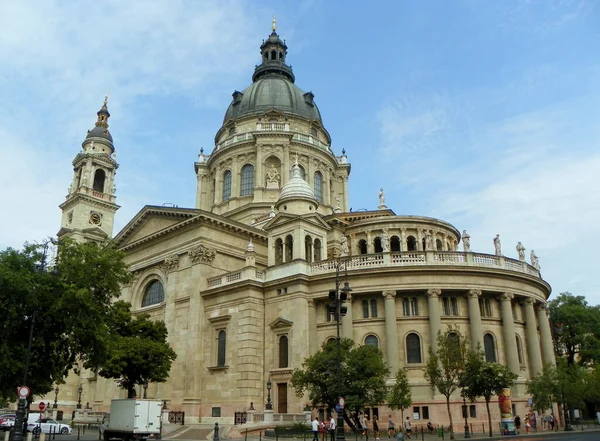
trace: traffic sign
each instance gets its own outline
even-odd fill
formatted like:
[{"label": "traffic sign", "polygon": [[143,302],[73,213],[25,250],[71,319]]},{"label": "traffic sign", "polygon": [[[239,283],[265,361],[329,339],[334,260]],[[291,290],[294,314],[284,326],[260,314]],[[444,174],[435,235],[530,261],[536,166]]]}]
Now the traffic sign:
[{"label": "traffic sign", "polygon": [[345,401],[343,397],[340,397],[339,400],[339,405],[342,409],[343,407],[344,409]]},{"label": "traffic sign", "polygon": [[21,386],[17,388],[17,390],[19,398],[23,399],[28,397],[30,393],[30,389],[26,386]]},{"label": "traffic sign", "polygon": [[38,406],[40,411],[44,411],[46,407],[46,405],[43,401],[41,402],[40,402]]}]

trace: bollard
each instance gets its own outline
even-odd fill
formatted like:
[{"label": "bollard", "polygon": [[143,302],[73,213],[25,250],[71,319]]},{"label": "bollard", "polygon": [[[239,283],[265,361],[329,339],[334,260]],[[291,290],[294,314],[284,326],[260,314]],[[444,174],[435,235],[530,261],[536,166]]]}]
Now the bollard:
[{"label": "bollard", "polygon": [[442,424],[441,431],[442,440],[444,440],[444,427]]},{"label": "bollard", "polygon": [[39,435],[39,440],[41,441],[45,441],[46,434],[44,433],[46,432],[41,431]]},{"label": "bollard", "polygon": [[259,441],[262,441],[262,431],[260,431],[259,434]]},{"label": "bollard", "polygon": [[249,430],[246,430],[244,438],[245,441],[247,441],[248,431]]},{"label": "bollard", "polygon": [[78,425],[77,432],[77,440],[80,440],[80,428]]},{"label": "bollard", "polygon": [[213,441],[218,441],[220,440],[219,435],[219,427],[218,422],[215,422],[214,430]]}]

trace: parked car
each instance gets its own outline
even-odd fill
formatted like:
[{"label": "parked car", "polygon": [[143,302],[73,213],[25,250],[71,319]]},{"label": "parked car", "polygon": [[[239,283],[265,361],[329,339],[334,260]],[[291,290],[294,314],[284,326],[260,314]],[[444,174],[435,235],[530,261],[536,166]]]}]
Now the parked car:
[{"label": "parked car", "polygon": [[6,414],[8,415],[4,415],[0,416],[0,430],[5,431],[11,430],[14,426],[16,415],[12,414]]},{"label": "parked car", "polygon": [[26,429],[34,434],[38,434],[42,432],[47,433],[71,434],[72,430],[71,426],[67,424],[59,423],[52,419],[46,418],[42,418],[44,419],[39,419],[34,422],[29,422]]}]

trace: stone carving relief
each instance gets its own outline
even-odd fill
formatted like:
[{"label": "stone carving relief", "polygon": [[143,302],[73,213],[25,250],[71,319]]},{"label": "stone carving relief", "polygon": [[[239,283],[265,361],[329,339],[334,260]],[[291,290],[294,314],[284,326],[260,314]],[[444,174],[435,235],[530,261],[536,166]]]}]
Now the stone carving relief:
[{"label": "stone carving relief", "polygon": [[435,288],[427,290],[427,292],[428,296],[432,298],[437,298],[440,294],[441,296],[441,289]]},{"label": "stone carving relief", "polygon": [[267,189],[278,189],[279,187],[280,177],[280,173],[279,172],[273,163],[272,162],[267,170],[266,177]]},{"label": "stone carving relief", "polygon": [[538,257],[535,253],[533,249],[530,254],[531,265],[538,270],[540,270],[539,258]]},{"label": "stone carving relief", "polygon": [[176,271],[179,267],[179,255],[177,254],[173,254],[165,259],[163,264],[164,268],[167,272]]},{"label": "stone carving relief", "polygon": [[385,299],[393,299],[395,298],[397,294],[396,291],[389,290],[387,291],[383,291],[382,294]]},{"label": "stone carving relief", "polygon": [[468,291],[468,296],[474,298],[472,297],[476,298],[480,297],[482,293],[482,291],[477,289],[472,289]]},{"label": "stone carving relief", "polygon": [[349,255],[349,247],[347,237],[344,235],[342,235],[341,240],[341,256],[344,257]]},{"label": "stone carving relief", "polygon": [[216,250],[212,249],[200,244],[195,247],[188,250],[188,255],[193,264],[204,263],[212,263],[216,255]]}]

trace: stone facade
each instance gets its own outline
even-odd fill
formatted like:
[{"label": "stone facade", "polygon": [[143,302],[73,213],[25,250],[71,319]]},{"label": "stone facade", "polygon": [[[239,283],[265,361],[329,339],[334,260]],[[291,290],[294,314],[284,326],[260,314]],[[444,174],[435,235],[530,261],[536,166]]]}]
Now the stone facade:
[{"label": "stone facade", "polygon": [[[336,324],[327,313],[328,293],[338,281],[348,281],[352,288],[347,314],[342,320],[342,334],[360,344],[378,344],[393,375],[399,367],[408,367],[415,409],[434,423],[448,423],[444,399],[424,381],[423,368],[438,331],[454,324],[476,344],[484,346],[488,358],[510,366],[520,377],[513,390],[513,401],[522,414],[525,406],[525,381],[554,360],[546,303],[551,290],[538,269],[521,260],[457,249],[462,235],[452,224],[433,218],[397,215],[380,200],[378,211],[349,212],[348,180],[351,167],[344,152],[336,157],[311,94],[305,94],[294,85],[290,67],[285,64],[286,47],[274,31],[261,48],[264,62],[256,68],[253,81],[289,81],[290,97],[264,96],[245,102],[247,91],[234,93],[227,118],[215,136],[215,148],[209,156],[201,152],[194,166],[197,177],[196,208],[144,207],[113,240],[127,253],[126,262],[134,275],[134,281],[123,289],[122,297],[135,308],[167,323],[170,344],[178,354],[168,382],[148,385],[147,397],[167,400],[169,409],[185,410],[187,422],[232,422],[235,411],[264,410],[267,380],[271,379],[275,413],[300,414],[308,401],[296,397],[289,383],[292,371],[336,333]],[[111,138],[110,151],[90,154],[87,138],[84,151],[75,159],[75,189],[63,205],[63,232],[84,240],[95,240],[100,236],[87,228],[88,204],[98,204],[110,228],[102,230],[111,237],[115,195],[89,193],[77,178],[82,167],[103,167],[111,189],[115,170]],[[125,395],[113,383],[81,370],[70,376],[59,397],[60,404],[73,405],[79,383],[84,385],[84,399],[96,410],[107,410],[111,399]],[[477,404],[477,420],[487,420],[483,404]],[[298,107],[297,96],[304,98],[307,109]],[[384,418],[388,411],[383,405],[378,413]],[[457,421],[461,407],[454,406]],[[305,117],[309,110],[319,117]],[[150,286],[163,288],[156,293]]]}]

